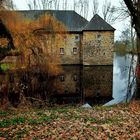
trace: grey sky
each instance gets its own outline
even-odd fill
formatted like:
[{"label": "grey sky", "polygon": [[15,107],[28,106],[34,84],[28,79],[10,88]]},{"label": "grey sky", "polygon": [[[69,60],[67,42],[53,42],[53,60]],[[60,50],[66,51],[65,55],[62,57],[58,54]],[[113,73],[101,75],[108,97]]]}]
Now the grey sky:
[{"label": "grey sky", "polygon": [[[116,29],[115,34],[115,40],[119,39],[119,37],[121,33],[122,29],[123,31],[124,26],[127,26],[129,22],[128,23],[128,19],[125,19],[125,20],[114,23],[116,24],[111,25]],[[23,10],[27,10],[29,9],[27,3],[27,2],[32,1],[34,0],[13,0],[15,3],[18,9]],[[90,20],[93,16],[92,11],[92,0],[89,0],[89,4],[88,15],[87,19],[90,21]],[[69,4],[68,8],[69,10],[73,10],[73,0],[68,0],[68,6]],[[102,2],[103,4],[104,0],[99,0],[99,15],[102,16],[101,13],[102,7]],[[115,6],[119,6],[119,4],[120,0],[112,0],[111,3],[111,4]],[[61,4],[60,3],[60,9],[62,9],[61,5],[62,5],[63,1],[64,0],[59,0]]]}]

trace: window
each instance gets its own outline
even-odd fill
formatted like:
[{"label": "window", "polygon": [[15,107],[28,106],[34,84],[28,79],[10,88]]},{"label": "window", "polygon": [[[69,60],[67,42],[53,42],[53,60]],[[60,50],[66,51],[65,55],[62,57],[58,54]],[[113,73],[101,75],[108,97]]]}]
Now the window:
[{"label": "window", "polygon": [[14,82],[14,75],[12,74],[10,74],[9,79],[10,83]]},{"label": "window", "polygon": [[77,48],[73,48],[73,54],[77,54]]},{"label": "window", "polygon": [[64,40],[66,41],[67,40],[67,36],[64,36]]},{"label": "window", "polygon": [[99,33],[96,38],[97,38],[98,42],[99,41],[103,38],[102,37]]},{"label": "window", "polygon": [[67,89],[63,92],[66,94],[68,94],[68,90]]},{"label": "window", "polygon": [[78,80],[78,78],[76,74],[73,76],[73,80],[76,81]]},{"label": "window", "polygon": [[60,75],[59,78],[61,82],[65,81],[64,75]]},{"label": "window", "polygon": [[79,41],[80,37],[79,39],[79,35],[76,35],[75,38],[76,41]]},{"label": "window", "polygon": [[60,54],[63,55],[64,53],[64,48],[60,48]]}]

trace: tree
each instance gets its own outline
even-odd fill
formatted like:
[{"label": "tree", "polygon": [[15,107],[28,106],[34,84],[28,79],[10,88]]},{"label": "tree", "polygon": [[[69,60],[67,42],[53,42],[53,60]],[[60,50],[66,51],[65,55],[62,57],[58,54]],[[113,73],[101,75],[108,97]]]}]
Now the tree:
[{"label": "tree", "polygon": [[[13,51],[14,49],[13,39],[11,34],[7,28],[4,24],[2,20],[2,17],[0,16],[1,17],[0,20],[0,31],[1,29],[0,34],[0,61],[2,60],[7,56],[12,56],[19,55],[19,52],[15,51]],[[13,4],[12,5],[12,0],[10,1],[5,0],[1,0],[0,3],[0,7],[2,10],[6,10],[6,8],[10,8]],[[10,6],[7,6],[8,5]]]},{"label": "tree", "polygon": [[89,4],[89,0],[74,0],[73,7],[74,11],[75,11],[81,15],[85,18],[87,18],[89,13],[88,12]]},{"label": "tree", "polygon": [[125,3],[130,13],[130,14],[132,21],[132,25],[135,29],[137,34],[137,43],[138,59],[137,74],[137,93],[139,93],[140,89],[140,85],[139,87],[140,83],[139,77],[140,71],[140,66],[139,68],[140,64],[140,0],[124,0]]},{"label": "tree", "polygon": [[[36,90],[37,88],[39,92],[40,81],[41,83],[40,78],[41,76],[47,79],[47,76],[52,77],[49,82],[47,80],[43,87],[47,88],[47,93],[52,93],[51,90],[55,89],[53,80],[56,75],[60,72],[61,68],[57,65],[59,62],[59,57],[60,55],[55,50],[57,46],[61,45],[61,40],[65,39],[64,38],[62,32],[66,32],[65,26],[63,25],[58,21],[54,18],[48,15],[44,14],[37,19],[35,20],[31,20],[22,16],[22,15],[17,12],[11,11],[13,12],[6,11],[6,10],[0,12],[1,21],[3,26],[0,31],[1,36],[0,40],[0,44],[5,44],[7,45],[2,45],[0,46],[0,50],[7,49],[7,50],[4,54],[1,50],[0,53],[1,61],[2,60],[9,55],[9,52],[13,52],[13,49],[12,51],[8,49],[9,43],[10,42],[12,42],[15,48],[15,51],[19,52],[16,63],[16,68],[14,69],[14,73],[18,74],[18,78],[19,78],[18,82],[13,83],[11,87],[12,89],[12,93],[16,93],[17,92],[18,94],[14,94],[13,98],[15,98],[19,95],[19,98],[23,97],[24,93],[23,88],[19,87],[22,85],[28,84],[28,97],[29,95],[30,97],[33,92],[34,83],[38,83],[34,85],[37,85]],[[7,96],[3,98],[6,98],[6,102],[8,102],[7,100],[8,92],[11,92],[11,89],[8,89],[8,87],[9,83],[4,83],[4,79],[1,85],[5,84],[4,85],[5,88],[0,93]],[[29,82],[23,82],[23,80],[21,79],[27,79],[26,76],[29,72],[31,74],[28,76]],[[49,54],[49,50],[53,51],[53,55]],[[59,33],[56,36],[55,32]],[[19,70],[22,71],[19,75]],[[40,93],[43,94],[44,90]],[[3,57],[1,57],[2,53]],[[12,98],[11,95],[10,98]],[[53,48],[54,50],[51,49]],[[15,90],[18,89],[17,91]],[[23,78],[22,77],[23,74]]]},{"label": "tree", "polygon": [[120,5],[122,6],[116,6],[112,5],[111,1],[109,0],[104,0],[102,5],[102,9],[100,13],[99,11],[99,7],[100,3],[99,4],[98,0],[93,0],[92,7],[92,9],[93,15],[97,14],[101,14],[101,17],[103,17],[103,19],[107,22],[111,24],[113,24],[117,21],[118,23],[118,21],[126,18],[127,16],[128,18],[128,13],[126,11],[126,6],[125,8],[124,3],[121,2]]},{"label": "tree", "polygon": [[93,16],[98,13],[99,13],[99,4],[98,0],[93,0],[93,9],[92,7]]},{"label": "tree", "polygon": [[[28,6],[30,10],[35,9],[33,10],[38,9],[44,9],[42,10],[48,9],[46,10],[53,9],[58,10],[59,8],[59,1],[57,0],[35,0],[31,1],[28,1]],[[63,8],[66,9],[67,7],[67,0],[65,0],[63,4]]]},{"label": "tree", "polygon": [[16,7],[13,2],[13,0],[5,0],[5,5],[7,10],[8,9],[12,10],[16,9]]},{"label": "tree", "polygon": [[0,2],[0,6],[2,9],[2,6],[4,10],[5,9],[11,10],[16,9],[16,7],[13,2],[13,0],[1,0]]},{"label": "tree", "polygon": [[132,23],[137,33],[139,39],[140,37],[140,17],[139,19],[140,15],[140,0],[124,0],[125,3],[129,10],[130,14],[132,18]]}]

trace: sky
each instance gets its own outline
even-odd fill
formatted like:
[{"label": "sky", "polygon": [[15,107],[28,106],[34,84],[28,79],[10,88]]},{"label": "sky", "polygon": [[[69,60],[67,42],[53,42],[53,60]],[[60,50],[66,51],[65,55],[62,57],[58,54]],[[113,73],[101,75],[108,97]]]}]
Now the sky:
[{"label": "sky", "polygon": [[[119,21],[114,24],[111,25],[116,29],[115,34],[115,40],[119,40],[120,38],[121,33],[123,30],[123,29],[127,27],[129,23],[129,18],[125,19],[123,21]],[[17,9],[20,10],[28,10],[29,8],[27,3],[31,1],[31,2],[34,0],[13,0],[15,5],[16,5]],[[92,0],[89,0],[88,16],[87,19],[89,22],[93,16],[92,11]],[[112,0],[112,1],[110,0],[112,5],[116,6],[118,7],[120,3],[121,0]],[[102,15],[101,16],[102,7],[102,3],[105,1],[103,0],[98,0],[99,2],[99,13],[98,13],[101,17]],[[68,9],[71,10],[73,9],[73,4],[72,4],[74,0],[68,0],[68,5],[69,5]],[[61,6],[64,0],[59,0],[60,4],[61,2],[60,6],[60,10],[62,9]]]}]

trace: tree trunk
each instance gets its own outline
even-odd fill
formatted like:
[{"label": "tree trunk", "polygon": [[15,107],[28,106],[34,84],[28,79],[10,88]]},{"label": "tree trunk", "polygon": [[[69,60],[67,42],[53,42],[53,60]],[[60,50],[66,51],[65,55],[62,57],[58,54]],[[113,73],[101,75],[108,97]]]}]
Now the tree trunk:
[{"label": "tree trunk", "polygon": [[138,69],[137,82],[137,92],[136,97],[139,98],[140,96],[140,37],[138,35],[137,38],[137,43],[138,57],[138,64],[137,69]]}]

